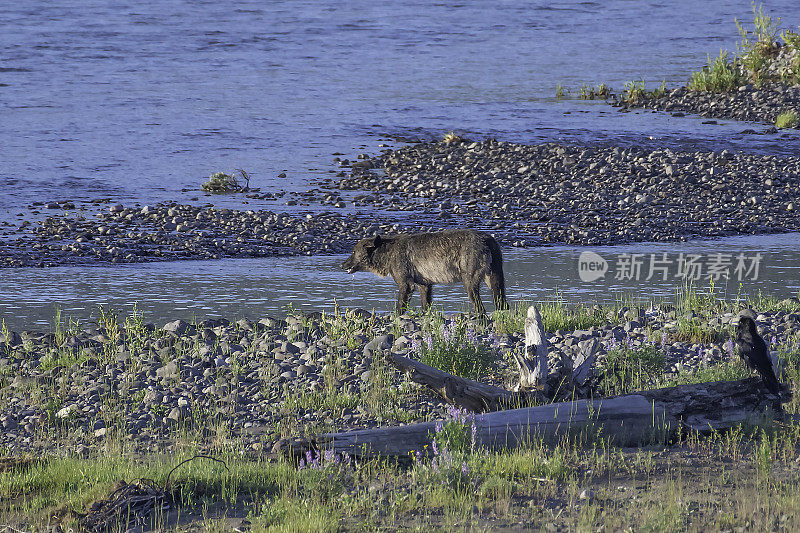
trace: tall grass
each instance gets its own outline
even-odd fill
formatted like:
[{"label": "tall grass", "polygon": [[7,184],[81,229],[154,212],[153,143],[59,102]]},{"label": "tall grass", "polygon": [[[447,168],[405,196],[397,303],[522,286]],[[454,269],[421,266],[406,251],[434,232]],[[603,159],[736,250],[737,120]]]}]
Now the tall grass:
[{"label": "tall grass", "polygon": [[689,89],[696,91],[717,92],[715,93],[730,92],[743,84],[743,78],[734,64],[728,62],[728,55],[727,51],[721,51],[719,56],[713,60],[708,56],[708,64],[699,71],[693,73],[688,85]]},{"label": "tall grass", "polygon": [[776,118],[775,125],[778,129],[791,128],[796,128],[800,122],[800,118],[795,110],[789,110],[779,114]]}]

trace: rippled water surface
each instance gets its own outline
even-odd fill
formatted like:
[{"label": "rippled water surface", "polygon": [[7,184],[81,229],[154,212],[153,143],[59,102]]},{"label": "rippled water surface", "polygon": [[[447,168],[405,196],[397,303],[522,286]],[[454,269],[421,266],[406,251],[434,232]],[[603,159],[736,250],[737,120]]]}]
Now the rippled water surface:
[{"label": "rippled water surface", "polygon": [[[727,148],[788,154],[798,152],[795,133],[760,136],[742,135],[743,124],[702,125],[697,117],[674,118],[659,113],[623,114],[600,102],[556,101],[554,95],[558,81],[576,93],[581,84],[605,82],[620,90],[626,81],[643,78],[652,88],[663,79],[670,85],[684,84],[689,74],[722,48],[734,51],[737,35],[733,19],[752,20],[749,4],[742,0],[557,2],[458,2],[182,1],[170,2],[40,1],[12,2],[0,1],[0,110],[3,116],[0,131],[0,209],[13,211],[32,202],[108,197],[121,202],[193,201],[202,178],[215,171],[244,168],[254,176],[252,185],[268,190],[301,189],[333,170],[332,153],[376,152],[389,136],[430,138],[451,130],[518,141],[562,140],[571,142],[636,144],[708,149]],[[765,7],[793,27],[800,19],[800,3],[790,0],[769,1]],[[263,202],[254,207],[280,207]]]},{"label": "rippled water surface", "polygon": [[[196,192],[204,177],[215,171],[244,168],[254,176],[251,185],[273,192],[306,189],[335,172],[334,154],[374,153],[403,139],[440,138],[446,131],[524,142],[556,141],[697,149],[726,149],[778,154],[800,154],[797,133],[743,135],[752,125],[723,121],[710,126],[697,117],[676,118],[662,113],[621,113],[604,103],[554,98],[557,82],[576,93],[581,84],[606,82],[619,91],[628,80],[645,79],[650,89],[663,80],[673,86],[685,83],[690,73],[723,48],[733,51],[738,38],[733,19],[752,20],[748,2],[737,0],[688,1],[518,2],[302,2],[219,1],[165,2],[44,1],[0,2],[0,221],[19,218],[33,201],[110,199],[119,203],[208,202],[243,208],[242,198],[206,197]],[[343,304],[390,310],[395,290],[393,283],[366,274],[350,277],[337,270],[338,257],[290,258],[0,271],[0,316],[15,328],[48,325],[56,302],[75,317],[86,317],[101,304],[129,310],[134,301],[155,321],[208,314],[257,317],[293,305],[303,308],[330,308],[334,297]],[[797,291],[797,237],[735,239],[696,245],[643,245],[603,249],[611,264],[607,282],[583,283],[578,277],[576,248],[506,251],[511,298],[551,298],[558,287],[565,295],[604,300],[625,289],[655,295],[670,293],[677,282],[612,281],[615,255],[627,250],[686,252],[696,246],[708,254],[721,247],[764,250],[762,278],[744,285],[787,294]],[[800,2],[777,0],[764,6],[792,27],[800,20]],[[437,301],[454,310],[465,303],[461,288],[437,288]],[[280,201],[249,200],[248,208],[292,209]]]},{"label": "rippled water surface", "polygon": [[[11,329],[50,329],[57,304],[65,315],[83,322],[97,316],[99,307],[129,313],[136,307],[149,320],[160,325],[170,320],[215,317],[257,319],[268,315],[282,316],[290,306],[302,310],[333,310],[334,303],[386,312],[393,309],[397,289],[394,281],[366,273],[347,274],[338,267],[345,256],[305,257],[172,262],[87,268],[13,269],[14,280],[0,283],[0,316]],[[504,254],[508,295],[511,300],[555,300],[607,303],[623,298],[673,300],[682,280],[677,277],[680,259],[693,257],[700,270],[690,271],[698,290],[708,289],[711,264],[727,265],[728,280],[721,276],[714,284],[731,299],[738,294],[756,296],[759,290],[776,297],[797,296],[800,289],[800,233],[759,237],[741,237],[673,244],[643,244],[589,248],[558,246],[536,249],[508,249]],[[456,284],[434,286],[434,302],[448,312],[469,309],[465,290]],[[582,252],[595,252],[609,264],[604,278],[585,282],[579,277],[579,260]],[[488,290],[483,287],[484,301],[491,307]],[[744,270],[737,272],[739,256],[743,257]],[[760,253],[757,269],[751,270],[755,256]],[[624,265],[639,264],[638,272]],[[411,304],[420,305],[416,294]]]}]

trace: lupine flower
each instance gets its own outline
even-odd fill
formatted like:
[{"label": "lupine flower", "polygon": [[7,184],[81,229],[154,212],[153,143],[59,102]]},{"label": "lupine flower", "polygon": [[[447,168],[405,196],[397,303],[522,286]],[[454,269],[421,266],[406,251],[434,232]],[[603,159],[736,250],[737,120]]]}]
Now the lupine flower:
[{"label": "lupine flower", "polygon": [[726,345],[728,353],[730,359],[734,359],[734,349],[733,342],[730,338],[726,343]]},{"label": "lupine flower", "polygon": [[469,469],[465,461],[462,463],[462,467],[461,469],[462,475],[468,475],[469,471]]},{"label": "lupine flower", "polygon": [[663,330],[661,342],[661,348],[663,349],[665,347],[667,339],[667,332]]},{"label": "lupine flower", "polygon": [[434,455],[438,456],[439,454],[438,444],[437,443],[435,439],[433,439],[432,442],[432,448]]},{"label": "lupine flower", "polygon": [[416,339],[412,339],[411,346],[411,350],[416,353],[420,353],[422,346],[422,344],[420,340],[415,338]]},{"label": "lupine flower", "polygon": [[774,346],[777,342],[776,336],[772,336],[771,339],[771,345]]},{"label": "lupine flower", "polygon": [[450,343],[451,339],[451,333],[450,329],[446,324],[442,324],[440,328],[440,332],[442,336],[445,343]]},{"label": "lupine flower", "polygon": [[432,336],[428,335],[426,335],[425,339],[427,346],[428,349],[431,350],[433,349],[433,340]]},{"label": "lupine flower", "polygon": [[305,461],[302,459],[301,458],[298,464],[298,470],[302,470],[305,466]]}]

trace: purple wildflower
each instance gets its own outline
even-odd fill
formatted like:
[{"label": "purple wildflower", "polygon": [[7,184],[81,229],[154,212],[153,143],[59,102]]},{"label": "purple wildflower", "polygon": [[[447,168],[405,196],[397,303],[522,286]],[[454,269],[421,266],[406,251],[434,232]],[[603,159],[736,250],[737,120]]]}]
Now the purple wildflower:
[{"label": "purple wildflower", "polygon": [[412,339],[411,346],[411,350],[416,353],[420,353],[422,346],[422,342],[418,339]]},{"label": "purple wildflower", "polygon": [[437,443],[435,439],[432,439],[432,448],[434,455],[438,456],[439,454],[438,444]]},{"label": "purple wildflower", "polygon": [[469,469],[465,461],[462,463],[462,467],[461,469],[462,475],[468,475],[469,471]]},{"label": "purple wildflower", "polygon": [[665,331],[663,331],[662,336],[661,343],[661,347],[663,350],[666,345],[667,337],[667,332]]},{"label": "purple wildflower", "polygon": [[433,348],[433,340],[432,336],[428,335],[426,335],[425,340],[428,350],[432,350]]},{"label": "purple wildflower", "polygon": [[771,339],[771,346],[773,346],[777,343],[777,339],[776,336],[772,336]]},{"label": "purple wildflower", "polygon": [[726,343],[726,347],[728,352],[729,358],[732,359],[734,358],[734,349],[733,342],[730,338]]},{"label": "purple wildflower", "polygon": [[298,464],[298,470],[302,470],[305,466],[305,461],[302,459],[301,458]]},{"label": "purple wildflower", "polygon": [[436,434],[440,433],[443,429],[443,422],[441,421],[437,421],[435,425],[435,432]]},{"label": "purple wildflower", "polygon": [[323,462],[325,463],[331,463],[335,455],[333,450],[330,449],[325,451],[323,457]]},{"label": "purple wildflower", "polygon": [[440,332],[442,336],[445,343],[450,343],[451,339],[451,333],[450,329],[447,324],[442,324],[440,328]]}]

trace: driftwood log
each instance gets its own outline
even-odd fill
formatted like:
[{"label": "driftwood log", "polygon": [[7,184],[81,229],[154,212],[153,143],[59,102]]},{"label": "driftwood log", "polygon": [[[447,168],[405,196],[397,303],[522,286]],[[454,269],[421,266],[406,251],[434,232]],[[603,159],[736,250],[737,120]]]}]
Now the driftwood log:
[{"label": "driftwood log", "polygon": [[[749,420],[757,420],[781,411],[781,402],[786,400],[771,394],[758,378],[693,384],[639,392],[613,398],[577,400],[523,408],[512,408],[536,399],[540,404],[544,399],[542,388],[546,381],[547,347],[538,312],[532,307],[525,325],[526,349],[523,356],[516,356],[520,377],[519,384],[511,390],[455,376],[406,357],[390,353],[388,360],[412,380],[434,390],[445,402],[478,414],[474,419],[479,445],[492,449],[512,447],[531,438],[540,438],[550,443],[566,437],[583,438],[597,435],[618,446],[634,446],[665,439],[679,428],[701,432],[726,429]],[[424,449],[435,430],[435,421],[400,426],[342,432],[322,435],[315,442],[317,447],[355,455],[376,454],[387,456],[401,456]]]}]

